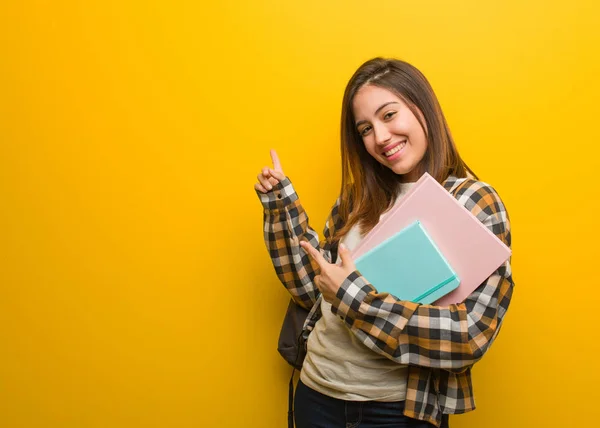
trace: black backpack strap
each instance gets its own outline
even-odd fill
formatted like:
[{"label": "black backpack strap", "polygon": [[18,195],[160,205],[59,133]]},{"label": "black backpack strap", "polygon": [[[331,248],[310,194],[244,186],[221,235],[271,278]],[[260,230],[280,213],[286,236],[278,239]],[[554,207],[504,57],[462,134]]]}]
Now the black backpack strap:
[{"label": "black backpack strap", "polygon": [[293,408],[294,394],[294,376],[296,369],[294,368],[292,372],[292,373],[289,384],[289,395],[288,418],[288,428],[294,428],[294,412]]},{"label": "black backpack strap", "polygon": [[289,385],[288,408],[288,428],[294,428],[294,410],[293,406],[294,400],[294,376],[296,369],[301,370],[302,365],[306,354],[306,347],[307,337],[304,336],[304,331],[301,331],[297,338],[296,355],[295,361],[292,365],[293,369],[290,380]]}]

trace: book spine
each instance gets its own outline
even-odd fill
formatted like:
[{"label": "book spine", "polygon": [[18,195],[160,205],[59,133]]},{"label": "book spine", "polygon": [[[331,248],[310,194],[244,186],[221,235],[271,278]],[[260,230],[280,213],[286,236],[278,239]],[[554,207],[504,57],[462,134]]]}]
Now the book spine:
[{"label": "book spine", "polygon": [[442,288],[448,284],[456,280],[457,280],[457,275],[453,275],[444,281],[437,285],[438,286],[433,287],[426,292],[419,296],[414,300],[414,302],[419,303],[424,299]]}]

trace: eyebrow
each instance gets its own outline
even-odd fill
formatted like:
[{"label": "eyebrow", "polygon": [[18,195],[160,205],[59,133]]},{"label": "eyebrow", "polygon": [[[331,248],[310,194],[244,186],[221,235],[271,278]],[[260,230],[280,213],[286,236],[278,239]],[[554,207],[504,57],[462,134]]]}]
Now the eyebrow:
[{"label": "eyebrow", "polygon": [[[396,101],[391,101],[383,104],[379,107],[377,109],[375,112],[375,115],[379,113],[382,109],[391,104],[400,104]],[[355,126],[358,127],[362,124],[368,122],[365,120],[363,120],[356,123]]]}]

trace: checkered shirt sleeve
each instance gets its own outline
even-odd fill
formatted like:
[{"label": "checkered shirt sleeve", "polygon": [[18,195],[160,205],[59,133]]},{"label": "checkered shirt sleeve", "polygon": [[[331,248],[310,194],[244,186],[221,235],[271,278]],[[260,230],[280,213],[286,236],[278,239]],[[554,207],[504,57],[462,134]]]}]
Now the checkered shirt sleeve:
[{"label": "checkered shirt sleeve", "polygon": [[[481,284],[463,303],[444,306],[423,305],[397,299],[388,293],[379,293],[359,271],[355,271],[348,276],[340,288],[332,305],[332,311],[343,320],[361,342],[374,351],[399,363],[445,370],[457,373],[467,370],[482,357],[497,335],[508,307],[514,287],[509,259]],[[510,247],[511,241],[509,218],[504,205],[499,196],[491,186],[475,180],[471,180],[458,192],[457,199],[500,239]]]},{"label": "checkered shirt sleeve", "polygon": [[338,198],[326,222],[324,232],[324,238],[320,243],[318,234],[309,225],[309,219],[289,178],[286,177],[275,186],[268,193],[257,192],[264,209],[264,240],[268,250],[278,278],[291,294],[296,303],[310,310],[321,294],[313,283],[314,277],[320,273],[319,265],[299,246],[300,240],[306,240],[314,247],[319,249],[324,258],[330,262],[337,258],[337,248],[332,248],[328,241],[340,222],[337,209],[339,202]]}]

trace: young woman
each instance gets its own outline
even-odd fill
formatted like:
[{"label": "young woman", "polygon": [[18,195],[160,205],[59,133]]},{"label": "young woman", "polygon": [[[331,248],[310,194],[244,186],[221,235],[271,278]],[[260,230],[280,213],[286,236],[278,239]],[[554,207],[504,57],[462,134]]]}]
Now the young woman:
[{"label": "young woman", "polygon": [[321,427],[397,428],[402,427],[448,427],[448,415],[466,412],[475,409],[470,368],[482,357],[498,334],[510,301],[514,284],[509,260],[502,265],[463,302],[449,306],[422,305],[398,299],[387,293],[380,293],[355,267],[349,253],[392,206],[399,201],[425,171],[433,176],[503,242],[510,247],[511,239],[508,214],[499,196],[491,186],[478,180],[459,155],[436,97],[426,78],[414,66],[399,60],[375,58],[362,65],[349,81],[343,98],[341,130],[342,176],[341,192],[326,222],[322,241],[308,223],[308,217],[289,178],[285,176],[275,150],[271,152],[273,168],[263,167],[255,187],[264,207],[264,237],[278,276],[297,304],[311,310],[303,331],[308,335],[307,348],[294,403],[296,428]]}]

